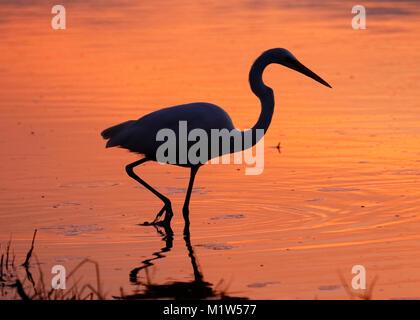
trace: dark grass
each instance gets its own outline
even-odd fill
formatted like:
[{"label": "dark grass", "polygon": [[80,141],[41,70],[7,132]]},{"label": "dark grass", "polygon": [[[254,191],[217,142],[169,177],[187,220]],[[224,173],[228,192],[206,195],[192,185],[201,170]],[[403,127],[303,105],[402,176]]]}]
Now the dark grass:
[{"label": "dark grass", "polygon": [[[80,262],[66,277],[66,283],[71,282],[74,284],[68,289],[64,290],[48,289],[44,279],[45,278],[39,262],[33,253],[35,246],[35,240],[37,231],[35,228],[31,246],[27,253],[25,261],[18,267],[15,264],[15,256],[11,249],[11,238],[7,243],[5,251],[1,253],[0,264],[0,297],[7,299],[38,300],[102,300],[107,297],[102,291],[100,279],[99,266],[97,262],[87,259]],[[72,281],[76,276],[76,272],[84,265],[89,263],[95,266],[96,278],[96,287],[90,284],[81,284],[79,278]],[[35,271],[37,275],[33,276],[33,265],[30,261],[36,260],[35,264],[37,267]],[[22,272],[22,267],[26,276],[22,280],[20,276]]]},{"label": "dark grass", "polygon": [[[97,262],[89,259],[84,259],[71,270],[66,277],[66,284],[72,283],[70,287],[64,290],[50,288],[52,284],[46,285],[45,278],[40,263],[34,253],[37,230],[35,228],[32,240],[31,246],[26,255],[25,261],[21,264],[15,266],[15,255],[12,249],[12,239],[8,241],[4,250],[1,254],[0,261],[0,299],[43,300],[105,300],[107,295],[103,292],[101,283],[99,265]],[[203,280],[202,275],[196,277],[191,281],[179,282],[170,282],[163,284],[157,284],[153,283],[149,275],[148,266],[144,268],[146,276],[144,281],[138,281],[135,289],[130,294],[126,294],[121,286],[119,296],[113,296],[109,299],[123,300],[164,299],[183,300],[226,299],[248,299],[243,297],[235,297],[229,296],[227,292],[229,286],[222,280],[213,288],[212,284]],[[94,265],[96,277],[96,284],[82,283],[81,277],[78,277],[78,271],[86,264]]]}]

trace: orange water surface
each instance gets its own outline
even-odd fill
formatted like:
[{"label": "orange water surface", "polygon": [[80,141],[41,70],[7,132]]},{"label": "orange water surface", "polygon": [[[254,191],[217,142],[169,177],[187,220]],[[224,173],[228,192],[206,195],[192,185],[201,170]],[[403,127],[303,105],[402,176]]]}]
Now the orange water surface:
[{"label": "orange water surface", "polygon": [[[267,48],[284,47],[333,86],[331,90],[295,72],[280,66],[269,66],[263,80],[274,89],[276,105],[273,121],[264,141],[265,160],[263,174],[254,176],[244,174],[245,165],[205,165],[198,173],[190,207],[191,243],[203,279],[231,295],[259,299],[349,299],[343,284],[351,282],[353,265],[363,265],[367,273],[367,287],[377,277],[372,295],[373,299],[420,298],[420,86],[420,7],[417,1],[364,1],[367,13],[367,30],[353,30],[351,25],[353,1],[318,1],[252,0],[198,1],[188,0],[130,1],[62,1],[67,13],[67,29],[58,31],[51,28],[51,1],[8,1],[0,1],[0,190],[0,241],[3,249],[10,236],[17,260],[23,260],[30,246],[33,230],[38,229],[34,253],[49,280],[52,265],[62,264],[69,270],[85,258],[99,262],[102,284],[110,299],[122,289],[128,294],[136,288],[129,280],[130,271],[141,266],[166,244],[153,227],[137,226],[139,222],[153,219],[162,203],[125,174],[124,166],[139,157],[121,149],[105,149],[100,133],[103,129],[123,121],[137,118],[162,107],[205,100],[223,107],[239,129],[254,125],[261,109],[247,82],[249,69],[255,58]],[[183,168],[148,163],[135,170],[141,177],[172,199],[175,215],[172,221],[174,236],[172,249],[137,274],[156,284],[193,280],[193,268],[183,236],[184,223],[181,212],[189,171]],[[86,265],[83,282],[95,281],[94,272]]]}]

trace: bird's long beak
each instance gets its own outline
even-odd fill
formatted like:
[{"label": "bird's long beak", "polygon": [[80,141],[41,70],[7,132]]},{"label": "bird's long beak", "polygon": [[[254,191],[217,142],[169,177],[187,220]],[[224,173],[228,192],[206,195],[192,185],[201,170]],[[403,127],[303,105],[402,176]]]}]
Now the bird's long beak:
[{"label": "bird's long beak", "polygon": [[294,63],[289,64],[288,67],[305,75],[328,87],[331,88],[332,88],[328,83],[316,74],[306,67],[301,63],[298,61],[296,60],[292,62]]}]

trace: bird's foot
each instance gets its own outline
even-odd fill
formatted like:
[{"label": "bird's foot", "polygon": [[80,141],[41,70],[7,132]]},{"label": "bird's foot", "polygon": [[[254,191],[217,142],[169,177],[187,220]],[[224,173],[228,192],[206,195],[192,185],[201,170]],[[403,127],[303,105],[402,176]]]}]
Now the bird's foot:
[{"label": "bird's foot", "polygon": [[[170,222],[173,215],[172,207],[170,202],[164,205],[164,206],[159,212],[155,218],[152,222],[147,222],[141,223],[138,225],[147,226],[161,226],[165,227],[166,226],[170,226]],[[163,220],[159,220],[159,219],[163,214],[164,212],[165,216]]]},{"label": "bird's foot", "polygon": [[165,227],[170,226],[170,220],[167,220],[166,219],[162,220],[149,222],[147,221],[137,224],[140,226],[156,226]]},{"label": "bird's foot", "polygon": [[170,221],[169,221],[165,219],[163,220],[161,220],[154,223],[154,225],[164,227],[170,226]]},{"label": "bird's foot", "polygon": [[138,223],[137,225],[142,226],[151,226],[155,225],[154,222],[150,222],[146,221],[142,223]]}]

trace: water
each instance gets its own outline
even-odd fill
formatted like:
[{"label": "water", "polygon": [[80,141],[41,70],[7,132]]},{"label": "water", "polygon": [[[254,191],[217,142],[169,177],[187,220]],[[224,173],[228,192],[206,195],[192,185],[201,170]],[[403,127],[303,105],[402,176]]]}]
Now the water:
[{"label": "water", "polygon": [[[292,5],[286,1],[225,1],[219,3],[188,1],[118,2],[110,1],[62,1],[67,10],[67,30],[54,32],[50,26],[52,3],[1,1],[0,6],[0,109],[1,190],[0,195],[0,241],[5,244],[11,235],[17,257],[23,259],[30,245],[33,229],[39,229],[34,250],[47,274],[53,265],[62,264],[70,269],[86,257],[99,262],[103,285],[110,295],[118,293],[121,286],[127,294],[134,289],[128,274],[166,245],[153,227],[140,227],[138,223],[151,220],[161,207],[161,202],[125,175],[124,166],[138,157],[120,149],[105,149],[99,132],[109,126],[167,106],[197,101],[207,101],[224,107],[239,129],[254,125],[260,111],[258,101],[249,89],[247,78],[252,61],[265,49],[283,46],[333,86],[332,90],[283,67],[271,66],[265,72],[263,80],[274,89],[276,108],[272,124],[265,138],[265,167],[262,176],[244,175],[245,165],[208,165],[199,170],[191,203],[191,244],[205,281],[216,285],[223,280],[230,295],[261,299],[348,298],[338,274],[350,282],[352,265],[365,265],[368,285],[378,275],[373,298],[409,298],[419,296],[420,208],[418,181],[420,172],[419,127],[419,7],[417,2],[367,1],[367,30],[351,29],[351,1],[328,1],[315,5],[311,2]],[[182,234],[184,228],[181,211],[188,174],[186,169],[149,163],[136,169],[141,176],[172,199],[175,215],[173,221],[174,240],[171,250],[149,268],[151,280],[156,284],[192,281],[194,272]],[[94,282],[95,276],[87,265],[83,279]],[[146,274],[143,268],[138,275],[143,280]],[[280,152],[275,147],[281,142]]]}]

